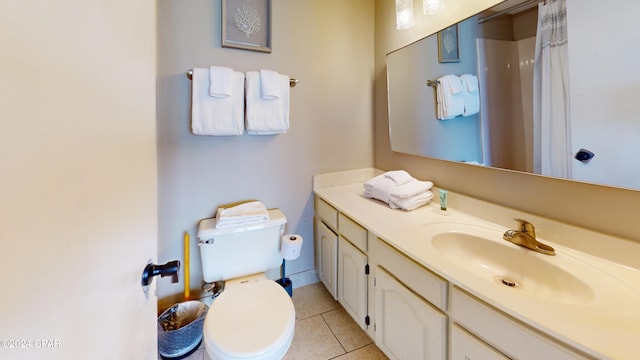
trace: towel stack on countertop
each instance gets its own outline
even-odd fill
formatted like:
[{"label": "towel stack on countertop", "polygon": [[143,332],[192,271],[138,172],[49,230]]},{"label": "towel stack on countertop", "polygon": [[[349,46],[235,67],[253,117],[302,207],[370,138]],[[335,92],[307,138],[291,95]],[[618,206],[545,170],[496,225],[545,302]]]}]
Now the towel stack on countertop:
[{"label": "towel stack on countertop", "polygon": [[226,228],[264,222],[270,219],[268,211],[263,203],[259,201],[251,201],[229,207],[219,207],[216,214],[216,228]]},{"label": "towel stack on countertop", "polygon": [[388,171],[371,179],[364,183],[364,196],[382,201],[388,204],[393,209],[413,210],[430,202],[433,197],[433,193],[430,190],[434,184],[430,181],[421,181],[414,178],[404,170]]}]

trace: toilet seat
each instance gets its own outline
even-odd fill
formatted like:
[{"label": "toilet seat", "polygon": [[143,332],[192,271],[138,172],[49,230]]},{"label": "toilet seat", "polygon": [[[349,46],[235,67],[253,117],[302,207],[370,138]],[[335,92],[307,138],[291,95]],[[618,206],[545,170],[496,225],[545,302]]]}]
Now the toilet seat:
[{"label": "toilet seat", "polygon": [[212,359],[275,359],[282,358],[287,351],[293,338],[295,322],[295,310],[291,299],[286,291],[274,281],[265,279],[236,285],[226,289],[213,301],[205,318],[203,330],[203,339],[207,352]]}]

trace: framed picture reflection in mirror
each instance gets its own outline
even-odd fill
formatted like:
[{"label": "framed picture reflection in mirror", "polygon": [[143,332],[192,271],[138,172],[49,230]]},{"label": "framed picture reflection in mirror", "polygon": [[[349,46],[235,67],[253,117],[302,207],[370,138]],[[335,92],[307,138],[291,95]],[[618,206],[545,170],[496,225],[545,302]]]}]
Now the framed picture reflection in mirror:
[{"label": "framed picture reflection in mirror", "polygon": [[437,33],[438,55],[438,59],[440,63],[459,62],[460,60],[459,47],[458,32],[458,28],[457,24],[456,24]]}]

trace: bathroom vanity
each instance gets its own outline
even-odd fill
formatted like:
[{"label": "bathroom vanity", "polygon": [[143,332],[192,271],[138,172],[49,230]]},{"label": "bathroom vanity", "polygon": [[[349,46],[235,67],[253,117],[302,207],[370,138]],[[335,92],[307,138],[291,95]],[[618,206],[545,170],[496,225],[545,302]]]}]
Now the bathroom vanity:
[{"label": "bathroom vanity", "polygon": [[[363,197],[363,182],[381,173],[373,168],[314,176],[316,266],[319,277],[334,297],[385,353],[390,359],[635,359],[640,358],[640,309],[640,274],[637,256],[640,244],[574,227],[456,194],[450,194],[450,208],[444,215],[434,203],[409,212],[390,209],[385,203]],[[557,249],[555,256],[536,253],[503,240],[501,234],[517,225],[513,218],[524,218],[536,225],[539,239]]]}]

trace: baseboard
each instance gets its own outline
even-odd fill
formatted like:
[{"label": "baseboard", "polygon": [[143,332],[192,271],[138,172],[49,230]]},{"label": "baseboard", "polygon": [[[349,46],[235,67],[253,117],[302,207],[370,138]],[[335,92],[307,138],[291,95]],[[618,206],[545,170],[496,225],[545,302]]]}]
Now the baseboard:
[{"label": "baseboard", "polygon": [[291,279],[292,283],[294,289],[300,287],[316,283],[320,281],[314,268],[306,271],[288,275],[287,277]]}]

